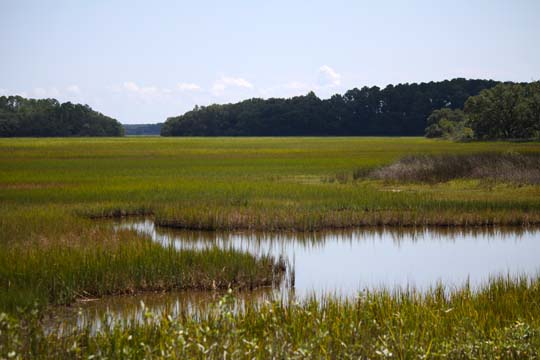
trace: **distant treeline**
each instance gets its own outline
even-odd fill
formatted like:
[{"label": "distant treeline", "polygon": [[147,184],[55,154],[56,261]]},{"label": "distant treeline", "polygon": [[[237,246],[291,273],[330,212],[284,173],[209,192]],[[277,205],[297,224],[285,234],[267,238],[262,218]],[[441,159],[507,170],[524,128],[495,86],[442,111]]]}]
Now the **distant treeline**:
[{"label": "distant treeline", "polygon": [[443,108],[436,110],[429,116],[426,131],[426,137],[439,137],[462,141],[475,139],[482,140],[509,139],[534,140],[540,139],[540,82],[534,82],[521,84],[506,83],[481,91],[477,96],[472,96],[465,102],[463,110]]},{"label": "distant treeline", "polygon": [[313,92],[288,99],[278,98],[265,99],[254,98],[233,104],[215,105],[197,107],[183,115],[167,119],[162,128],[161,135],[166,136],[323,136],[327,135],[352,136],[378,135],[383,136],[413,136],[424,135],[428,117],[434,110],[442,108],[462,109],[468,97],[479,94],[481,90],[493,87],[499,83],[491,80],[470,80],[460,78],[438,82],[389,85],[383,89],[372,87],[355,88],[342,95],[337,94],[326,100],[319,99]]},{"label": "distant treeline", "polygon": [[138,135],[160,135],[161,129],[164,123],[158,123],[154,124],[123,124],[125,135],[129,136]]},{"label": "distant treeline", "polygon": [[54,99],[28,99],[18,96],[1,96],[0,101],[0,137],[57,137],[80,136],[123,136],[123,128],[118,121],[93,110],[88,105],[74,104],[69,102],[61,103]]}]

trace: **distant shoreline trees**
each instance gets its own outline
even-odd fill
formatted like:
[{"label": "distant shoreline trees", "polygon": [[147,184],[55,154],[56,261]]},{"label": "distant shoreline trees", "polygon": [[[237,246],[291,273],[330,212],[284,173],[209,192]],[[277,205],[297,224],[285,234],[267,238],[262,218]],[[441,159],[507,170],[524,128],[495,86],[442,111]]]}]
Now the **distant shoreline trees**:
[{"label": "distant shoreline trees", "polygon": [[[501,83],[490,80],[469,80],[460,78],[438,82],[389,85],[383,89],[376,87],[355,88],[342,95],[337,94],[328,99],[320,99],[313,92],[292,98],[249,99],[238,103],[197,107],[181,116],[168,118],[164,124],[125,125],[127,134],[160,134],[164,136],[414,136],[439,137],[461,141],[476,139],[481,140],[506,139],[540,139],[540,82],[526,83]],[[28,99],[18,96],[1,96],[0,101],[0,137],[58,137],[81,136],[124,136],[124,128],[118,121],[93,110],[87,105],[60,103],[54,99]]]},{"label": "distant shoreline trees", "polygon": [[425,133],[426,137],[441,137],[456,140],[468,140],[472,139],[485,140],[511,139],[518,140],[540,140],[540,81],[526,84],[515,84],[511,83],[499,84],[492,88],[481,91],[478,95],[469,97],[464,105],[464,111],[459,110],[441,109],[435,110],[428,118],[428,126]]},{"label": "distant shoreline trees", "polygon": [[328,99],[320,99],[313,92],[288,99],[279,98],[261,99],[255,98],[232,104],[201,106],[180,116],[168,118],[161,130],[161,136],[420,136],[424,134],[427,118],[434,110],[442,108],[455,109],[462,109],[467,99],[485,89],[494,87],[498,82],[490,80],[470,80],[459,78],[437,82],[389,85],[383,89],[376,87],[355,88],[342,95],[337,94]]},{"label": "distant shoreline trees", "polygon": [[74,104],[69,102],[61,103],[54,99],[28,99],[18,96],[1,96],[0,101],[0,137],[71,137],[94,136],[123,136],[123,127],[118,121],[93,110],[88,105]]}]

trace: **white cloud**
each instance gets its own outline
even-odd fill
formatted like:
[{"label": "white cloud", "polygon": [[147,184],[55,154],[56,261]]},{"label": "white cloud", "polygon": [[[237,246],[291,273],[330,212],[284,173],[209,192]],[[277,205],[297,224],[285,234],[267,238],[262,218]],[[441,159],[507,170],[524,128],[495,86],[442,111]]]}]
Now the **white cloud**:
[{"label": "white cloud", "polygon": [[7,89],[0,88],[0,96],[7,95],[8,95],[8,93]]},{"label": "white cloud", "polygon": [[129,81],[123,84],[124,89],[130,92],[135,93],[142,95],[156,95],[160,93],[160,89],[155,86],[142,87],[138,86],[135,82]]},{"label": "white cloud", "polygon": [[68,93],[77,94],[81,93],[80,92],[80,89],[78,85],[71,85],[67,87],[66,90]]},{"label": "white cloud", "polygon": [[129,94],[132,96],[135,96],[143,100],[148,101],[160,99],[170,95],[171,90],[166,88],[162,89],[155,86],[140,86],[136,83],[132,81],[125,81],[120,89],[120,90]]},{"label": "white cloud", "polygon": [[136,82],[132,81],[125,81],[121,87],[111,87],[112,90],[116,92],[124,92],[133,95],[135,95],[147,100],[152,99],[163,98],[167,98],[172,96],[175,91],[199,91],[202,89],[199,85],[192,83],[178,83],[173,89],[169,88],[162,88],[155,86],[139,86]]},{"label": "white cloud", "polygon": [[334,70],[334,69],[327,65],[324,65],[319,68],[319,85],[323,87],[335,87],[340,85],[341,83],[341,75]]},{"label": "white cloud", "polygon": [[242,78],[241,78],[222,77],[221,81],[226,85],[247,88],[253,88],[253,85],[246,80]]},{"label": "white cloud", "polygon": [[200,91],[201,89],[202,88],[198,85],[194,83],[178,83],[176,87],[177,90],[182,91]]},{"label": "white cloud", "polygon": [[237,77],[239,78],[223,76],[215,82],[212,87],[212,92],[217,95],[222,94],[226,88],[231,87],[243,88],[250,89],[254,88],[253,84],[243,78]]}]

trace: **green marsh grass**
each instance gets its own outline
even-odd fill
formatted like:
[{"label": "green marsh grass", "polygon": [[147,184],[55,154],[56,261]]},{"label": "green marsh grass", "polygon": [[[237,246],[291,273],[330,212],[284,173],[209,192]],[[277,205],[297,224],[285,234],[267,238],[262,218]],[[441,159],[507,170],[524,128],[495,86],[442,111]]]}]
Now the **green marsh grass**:
[{"label": "green marsh grass", "polygon": [[[126,138],[118,139],[0,139],[0,215],[25,208],[29,211],[50,207],[74,214],[91,217],[114,217],[137,214],[153,214],[158,223],[194,229],[227,229],[240,228],[269,230],[274,229],[307,230],[381,224],[406,226],[415,224],[448,225],[517,224],[539,224],[540,186],[497,183],[479,180],[459,179],[438,184],[408,184],[365,179],[362,175],[376,168],[388,165],[407,155],[488,153],[493,152],[540,153],[540,143],[475,142],[466,144],[418,138]],[[329,182],[336,174],[342,174],[339,181]]]},{"label": "green marsh grass", "polygon": [[[391,164],[406,155],[433,154],[464,154],[497,152],[540,153],[540,143],[473,142],[464,144],[417,138],[144,138],[0,139],[0,285],[4,294],[10,288],[9,296],[1,296],[0,306],[34,298],[45,299],[50,303],[67,302],[78,294],[97,295],[110,292],[130,291],[134,288],[171,287],[172,266],[188,258],[157,247],[133,234],[113,234],[96,225],[95,218],[140,215],[152,215],[157,225],[199,230],[234,230],[241,229],[271,231],[284,230],[309,231],[372,225],[403,226],[437,225],[441,226],[530,225],[540,224],[540,186],[461,179],[436,184],[402,183],[365,179],[364,175],[373,169]],[[195,259],[193,269],[212,267],[203,257],[194,255]],[[343,181],[325,181],[336,174],[345,174]],[[54,259],[59,273],[55,275],[48,268]],[[147,252],[160,261],[140,259]],[[52,282],[57,290],[45,291]],[[230,254],[239,261],[244,255]],[[223,284],[232,279],[224,277]],[[183,271],[189,272],[182,262]]]},{"label": "green marsh grass", "polygon": [[493,278],[478,292],[466,287],[450,290],[438,287],[421,294],[413,289],[395,291],[379,290],[361,293],[353,301],[333,297],[308,299],[299,303],[275,301],[249,305],[242,311],[235,311],[233,298],[229,294],[215,305],[216,311],[207,311],[203,317],[184,312],[175,317],[165,312],[158,316],[143,309],[146,320],[142,323],[118,323],[104,326],[97,334],[88,328],[76,330],[61,337],[54,332],[45,333],[41,326],[38,313],[15,317],[4,314],[0,315],[0,356],[24,358],[131,358],[256,359],[282,358],[301,359],[367,358],[418,359],[534,359],[540,357],[540,319],[537,314],[540,303],[540,278]]}]

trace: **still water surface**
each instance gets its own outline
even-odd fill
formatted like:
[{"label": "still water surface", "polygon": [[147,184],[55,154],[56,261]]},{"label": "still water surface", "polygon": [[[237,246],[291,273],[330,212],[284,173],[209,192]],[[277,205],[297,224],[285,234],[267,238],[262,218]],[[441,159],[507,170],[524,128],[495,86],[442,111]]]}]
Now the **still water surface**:
[{"label": "still water surface", "polygon": [[330,293],[335,293],[346,296],[356,294],[359,290],[385,287],[391,289],[410,286],[423,290],[441,283],[449,287],[458,287],[469,281],[472,287],[476,287],[493,276],[526,274],[535,275],[540,268],[540,230],[493,229],[454,230],[442,229],[362,229],[353,231],[310,233],[232,233],[198,232],[175,231],[154,226],[153,220],[119,223],[118,228],[130,229],[147,236],[165,246],[173,246],[178,249],[199,249],[213,247],[238,249],[255,255],[268,254],[286,259],[294,270],[294,286],[296,295],[301,297],[311,294],[320,295]]},{"label": "still water surface", "polygon": [[[490,277],[501,276],[537,275],[540,270],[540,229],[490,228],[458,229],[388,229],[382,228],[312,233],[231,233],[178,231],[156,227],[151,219],[134,221],[128,220],[113,225],[118,229],[128,229],[149,237],[164,246],[173,246],[177,249],[230,248],[248,252],[256,256],[267,254],[284,258],[289,265],[285,282],[280,287],[236,294],[239,306],[248,301],[259,301],[293,296],[300,300],[310,295],[321,296],[331,294],[343,297],[353,297],[363,290],[382,288],[392,290],[410,287],[423,291],[442,283],[447,290],[460,287],[468,282],[473,289],[485,283]],[[129,318],[136,321],[142,317],[140,306],[141,299],[154,313],[166,310],[173,313],[187,312],[204,312],[207,305],[216,302],[220,294],[205,292],[174,292],[167,294],[148,294],[126,297],[112,297],[78,304],[78,315],[72,314],[79,326],[90,322],[98,327],[105,313],[112,314],[114,318]]]}]

